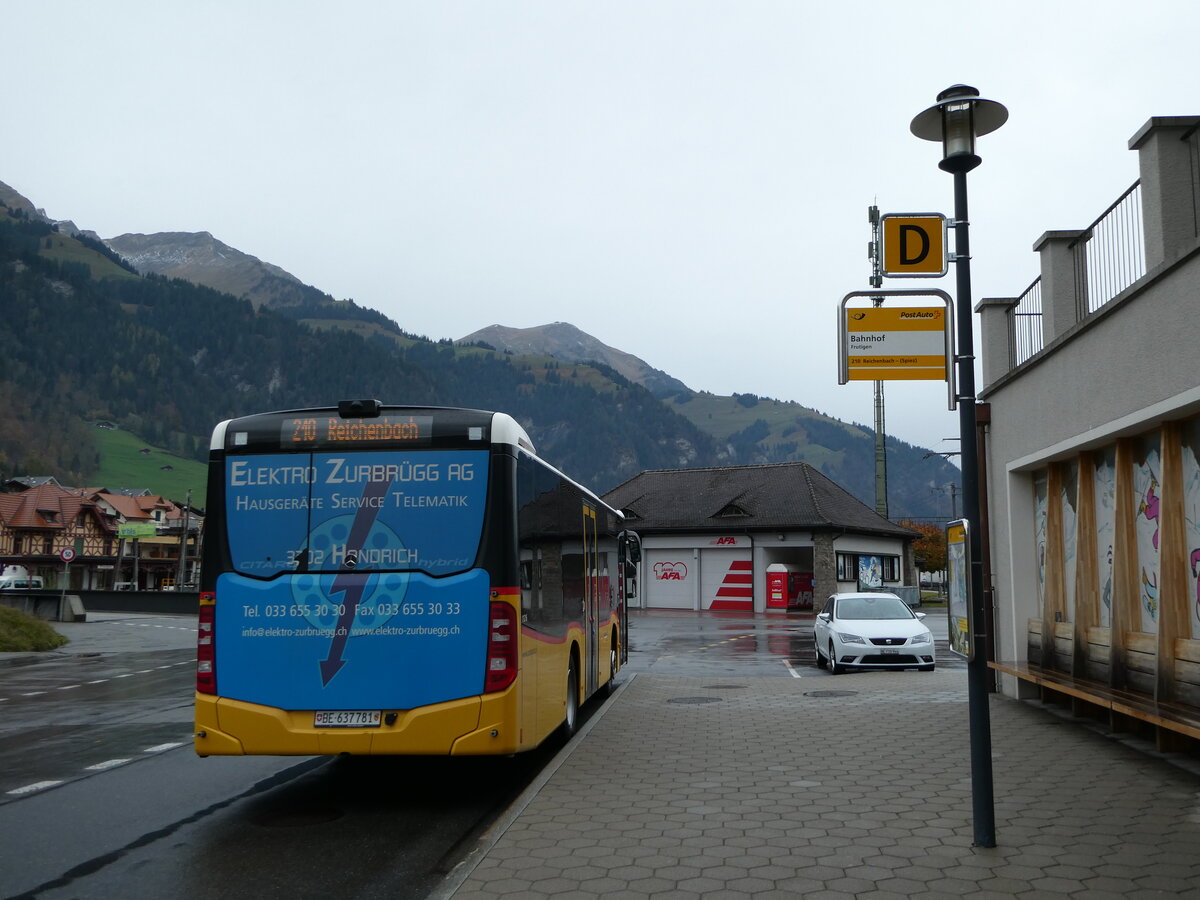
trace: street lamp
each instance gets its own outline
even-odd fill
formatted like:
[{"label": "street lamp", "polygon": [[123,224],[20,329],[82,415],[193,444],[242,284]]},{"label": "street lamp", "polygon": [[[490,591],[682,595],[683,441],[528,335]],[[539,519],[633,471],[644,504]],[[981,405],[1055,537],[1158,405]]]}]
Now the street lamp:
[{"label": "street lamp", "polygon": [[982,160],[975,154],[975,138],[998,130],[1008,119],[1008,111],[1001,103],[980,98],[977,89],[966,85],[955,85],[938,94],[936,104],[913,118],[910,129],[918,138],[943,143],[943,159],[938,166],[945,171],[964,174],[978,166]]},{"label": "street lamp", "polygon": [[970,581],[971,614],[974,630],[968,668],[968,686],[975,845],[994,848],[995,833],[990,724],[987,690],[987,637],[984,626],[982,561],[980,534],[980,488],[976,423],[973,330],[966,174],[982,162],[975,152],[975,137],[995,131],[1007,121],[1009,111],[997,102],[980,98],[977,89],[960,83],[939,93],[936,104],[914,117],[909,128],[917,138],[943,143],[943,158],[938,167],[953,174],[955,203],[954,218],[955,240],[958,388],[964,516],[968,523],[971,562]]}]

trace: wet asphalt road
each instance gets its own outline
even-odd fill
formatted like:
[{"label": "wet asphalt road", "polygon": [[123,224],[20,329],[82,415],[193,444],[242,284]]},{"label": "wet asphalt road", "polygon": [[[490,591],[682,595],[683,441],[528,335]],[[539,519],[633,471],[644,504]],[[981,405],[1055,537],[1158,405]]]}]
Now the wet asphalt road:
[{"label": "wet asphalt road", "polygon": [[[58,652],[33,656],[0,655],[0,896],[93,897],[228,896],[229,884],[263,898],[333,894],[398,898],[424,896],[556,751],[553,742],[513,760],[343,760],[260,757],[199,760],[190,744],[195,632],[195,617],[98,613],[88,622],[59,626],[72,642]],[[624,672],[712,678],[773,677],[833,677],[813,664],[812,614],[759,615],[634,610],[630,624],[630,655]],[[930,610],[927,620],[937,639],[939,669],[966,668],[945,650],[945,610]]]},{"label": "wet asphalt road", "polygon": [[[702,612],[663,610],[634,610],[630,620],[630,653],[626,671],[677,676],[712,677],[831,677],[829,673],[815,666],[812,612],[757,615],[729,612]],[[948,652],[946,609],[927,608],[925,622],[935,636],[938,669],[966,669],[966,661]]]}]

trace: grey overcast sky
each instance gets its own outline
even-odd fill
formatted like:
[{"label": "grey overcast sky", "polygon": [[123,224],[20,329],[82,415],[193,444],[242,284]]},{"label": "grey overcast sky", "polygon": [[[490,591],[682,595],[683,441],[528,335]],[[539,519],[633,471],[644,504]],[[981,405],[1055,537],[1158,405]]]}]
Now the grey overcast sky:
[{"label": "grey overcast sky", "polygon": [[[974,298],[1016,296],[1039,274],[1033,241],[1046,230],[1086,227],[1139,176],[1128,140],[1150,116],[1200,114],[1197,60],[1200,7],[1194,0],[816,3],[799,0],[576,2],[167,1],[5,2],[2,11],[6,83],[0,103],[0,178],[52,215],[109,237],[128,232],[205,231],[341,299],[381,310],[410,332],[455,339],[494,322],[520,328],[564,320],[679,377],[693,389],[794,400],[846,420],[872,423],[870,384],[837,385],[836,309],[845,292],[869,288],[867,209],[952,212],[952,178],[937,168],[941,147],[912,137],[908,123],[951,83],[967,83],[1010,108],[1010,121],[978,144],[983,163],[970,177]],[[957,428],[943,385],[896,382],[887,388],[887,431],[912,443],[951,451]],[[953,275],[937,281],[889,280],[884,287],[953,287]]]}]

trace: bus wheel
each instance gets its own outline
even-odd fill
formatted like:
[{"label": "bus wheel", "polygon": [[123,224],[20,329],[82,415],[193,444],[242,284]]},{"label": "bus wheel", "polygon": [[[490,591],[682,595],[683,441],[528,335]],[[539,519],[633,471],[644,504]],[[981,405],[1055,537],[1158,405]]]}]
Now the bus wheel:
[{"label": "bus wheel", "polygon": [[579,687],[578,665],[573,654],[569,664],[566,687],[566,707],[565,716],[562,728],[564,737],[571,738],[577,732],[579,713]]},{"label": "bus wheel", "polygon": [[610,668],[609,679],[607,683],[607,693],[610,697],[616,691],[617,685],[615,678],[619,668],[619,656],[616,632],[614,630],[610,643]]}]

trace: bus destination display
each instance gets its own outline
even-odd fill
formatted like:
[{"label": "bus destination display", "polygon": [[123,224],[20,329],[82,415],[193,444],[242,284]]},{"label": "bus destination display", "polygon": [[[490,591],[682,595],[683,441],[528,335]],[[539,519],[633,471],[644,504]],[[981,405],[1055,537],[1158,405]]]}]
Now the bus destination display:
[{"label": "bus destination display", "polygon": [[280,444],[283,449],[289,448],[370,446],[375,447],[424,445],[429,443],[432,431],[432,416],[383,416],[367,419],[344,419],[334,415],[311,415],[282,419],[280,431]]}]

